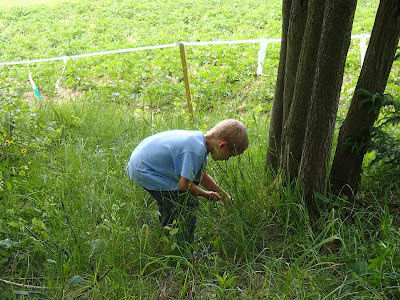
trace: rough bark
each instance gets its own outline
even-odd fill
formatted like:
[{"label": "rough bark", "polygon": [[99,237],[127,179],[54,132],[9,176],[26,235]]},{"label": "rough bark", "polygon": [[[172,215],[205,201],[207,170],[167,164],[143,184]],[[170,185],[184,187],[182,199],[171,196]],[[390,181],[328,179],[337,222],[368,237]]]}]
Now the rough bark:
[{"label": "rough bark", "polygon": [[281,45],[277,79],[273,103],[269,128],[267,151],[265,164],[265,168],[271,168],[276,171],[278,167],[280,148],[282,129],[283,105],[284,84],[286,60],[287,42],[287,35],[289,23],[289,18],[292,0],[283,0],[282,7],[282,24]]},{"label": "rough bark", "polygon": [[293,94],[293,98],[288,118],[283,128],[282,138],[281,161],[280,168],[291,178],[295,178],[298,174],[298,170],[300,163],[305,133],[307,117],[314,79],[315,70],[320,40],[326,0],[310,0],[308,10],[307,22],[301,48],[301,51]]},{"label": "rough bark", "polygon": [[339,100],[340,91],[342,82],[346,57],[350,43],[353,20],[357,1],[355,0],[327,0],[318,56],[314,85],[308,117],[305,137],[300,167],[300,180],[306,196],[307,205],[310,211],[315,211],[315,201],[313,195],[313,191],[324,192],[327,176],[327,167],[329,163],[336,118]]},{"label": "rough bark", "polygon": [[[352,197],[358,190],[363,159],[367,149],[362,147],[358,153],[351,151],[351,147],[345,147],[346,142],[350,137],[354,141],[358,141],[364,143],[368,143],[370,136],[369,128],[373,126],[379,112],[372,109],[370,103],[362,105],[363,96],[354,94],[348,113],[340,129],[337,147],[330,175],[331,182],[336,192],[338,192],[343,188],[342,192],[348,196]],[[400,31],[400,0],[381,0],[377,13],[370,40],[361,72],[356,86],[356,90],[363,89],[367,90],[373,94],[377,92],[381,94],[384,92],[392,65],[399,39]]]}]

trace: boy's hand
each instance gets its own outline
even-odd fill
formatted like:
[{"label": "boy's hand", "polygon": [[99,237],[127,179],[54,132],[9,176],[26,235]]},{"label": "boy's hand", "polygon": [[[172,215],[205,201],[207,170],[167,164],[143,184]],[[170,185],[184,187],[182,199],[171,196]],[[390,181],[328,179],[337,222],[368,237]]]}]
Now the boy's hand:
[{"label": "boy's hand", "polygon": [[221,197],[219,193],[213,191],[209,191],[208,190],[207,195],[208,193],[207,198],[212,201],[217,200],[221,200]]},{"label": "boy's hand", "polygon": [[225,192],[225,193],[222,194],[221,199],[224,203],[225,205],[229,205],[231,201],[231,199],[232,199],[230,195]]},{"label": "boy's hand", "polygon": [[224,191],[221,187],[219,191],[221,195],[221,199],[227,207],[231,204],[231,200],[232,200],[231,196],[225,191]]}]

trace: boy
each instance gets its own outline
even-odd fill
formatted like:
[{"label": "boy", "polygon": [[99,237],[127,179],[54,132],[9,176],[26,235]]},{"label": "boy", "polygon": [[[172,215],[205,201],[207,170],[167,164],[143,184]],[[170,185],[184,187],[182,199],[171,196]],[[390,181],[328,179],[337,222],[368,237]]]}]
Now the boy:
[{"label": "boy", "polygon": [[[194,231],[196,227],[196,210],[199,204],[197,196],[201,196],[210,200],[221,200],[227,205],[231,198],[206,172],[206,168],[209,152],[215,161],[225,160],[242,153],[248,148],[248,137],[245,127],[239,120],[228,119],[220,122],[213,128],[205,134],[199,131],[179,130],[173,130],[159,133],[146,138],[133,150],[126,171],[130,178],[149,192],[152,197],[156,199],[159,209],[158,213],[161,224],[165,226],[176,220],[181,228],[177,239],[192,242]],[[205,189],[200,188],[200,183]]]}]

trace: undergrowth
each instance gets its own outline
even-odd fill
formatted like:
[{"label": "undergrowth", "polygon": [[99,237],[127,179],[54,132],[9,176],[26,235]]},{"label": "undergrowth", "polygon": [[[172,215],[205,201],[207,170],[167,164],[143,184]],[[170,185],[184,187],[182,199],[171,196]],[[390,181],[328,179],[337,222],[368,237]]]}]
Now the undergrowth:
[{"label": "undergrowth", "polygon": [[[296,184],[275,183],[273,174],[264,171],[262,166],[265,138],[261,133],[267,131],[264,113],[235,115],[227,111],[205,112],[192,122],[189,115],[180,111],[161,111],[156,114],[149,109],[139,112],[129,106],[79,99],[75,101],[38,103],[23,112],[21,118],[15,122],[13,147],[17,146],[17,134],[23,136],[26,147],[21,162],[2,166],[5,183],[2,198],[0,241],[2,257],[1,270],[2,277],[11,282],[26,284],[25,288],[0,284],[0,294],[7,298],[23,293],[27,296],[46,296],[56,299],[84,297],[117,299],[124,298],[248,298],[307,297],[346,298],[351,296],[392,298],[399,296],[398,241],[399,237],[394,216],[388,209],[389,198],[376,198],[366,206],[337,206],[333,209],[322,213],[321,219],[315,225],[309,220],[300,189]],[[176,245],[173,232],[166,232],[159,226],[155,202],[141,189],[130,182],[123,170],[133,148],[142,138],[156,132],[177,127],[187,129],[206,130],[220,119],[221,115],[240,118],[248,127],[251,146],[242,156],[223,163],[210,162],[208,171],[235,199],[228,210],[220,203],[201,201],[196,243],[184,247]],[[17,169],[25,161],[29,167]],[[39,291],[28,286],[40,286]],[[171,120],[170,114],[180,117]]]}]

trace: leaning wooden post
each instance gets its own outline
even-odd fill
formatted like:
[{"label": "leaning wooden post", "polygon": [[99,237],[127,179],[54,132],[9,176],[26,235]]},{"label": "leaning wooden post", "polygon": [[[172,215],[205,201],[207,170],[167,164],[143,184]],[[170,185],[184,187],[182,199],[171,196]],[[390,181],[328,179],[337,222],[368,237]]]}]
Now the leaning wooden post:
[{"label": "leaning wooden post", "polygon": [[189,112],[191,114],[192,120],[194,116],[192,104],[192,98],[190,89],[190,85],[188,73],[187,62],[185,48],[183,41],[182,43],[179,43],[180,53],[182,65],[184,79],[186,94],[188,108]]}]

